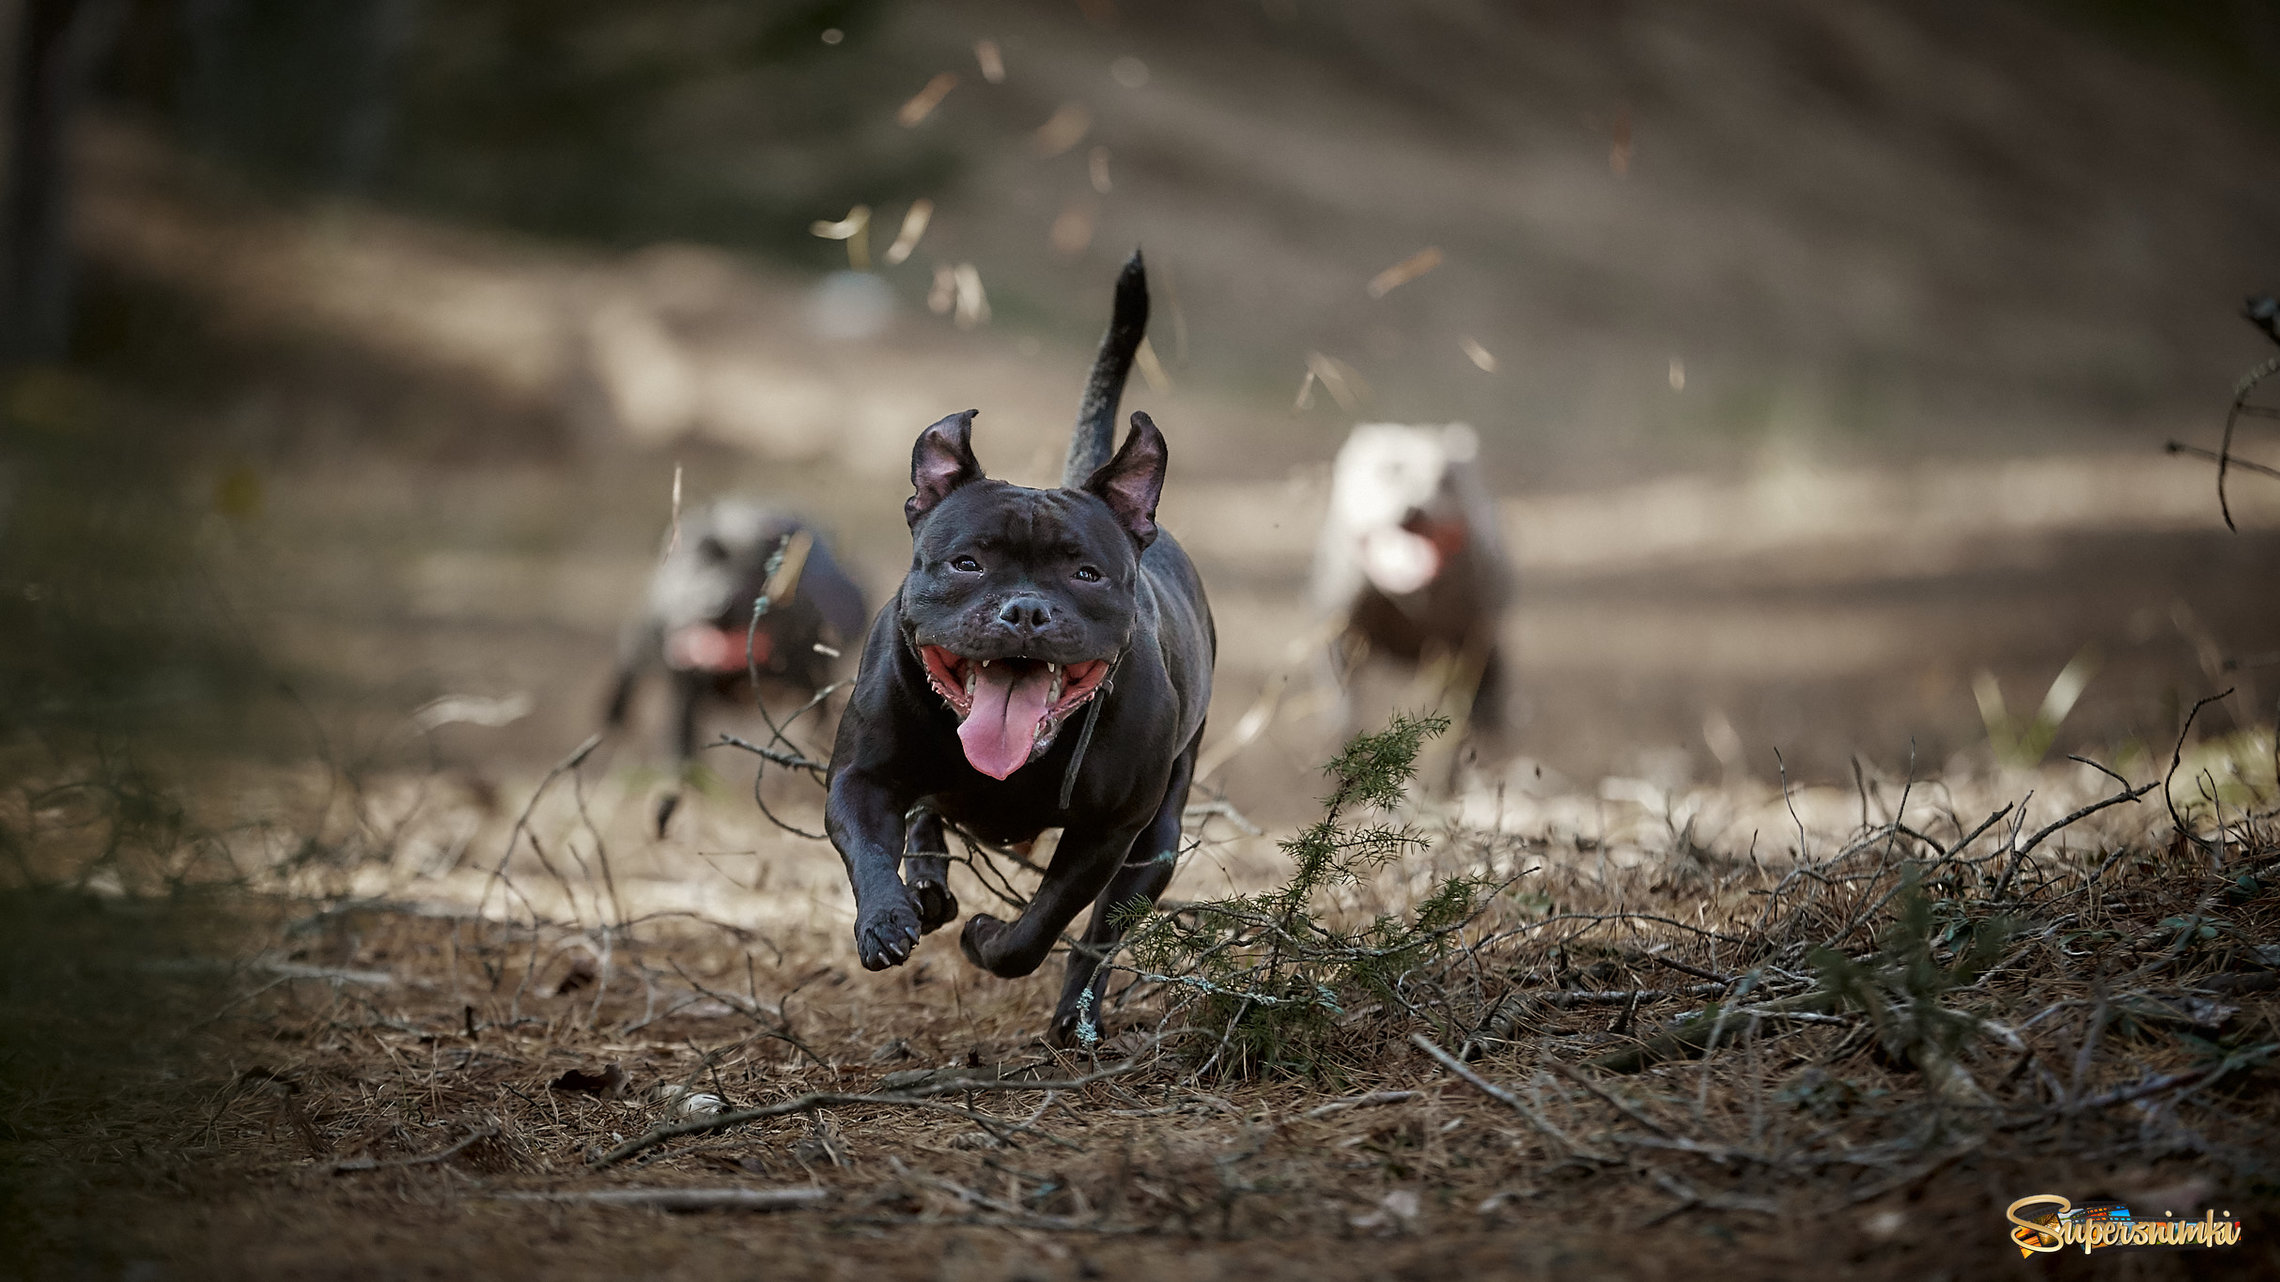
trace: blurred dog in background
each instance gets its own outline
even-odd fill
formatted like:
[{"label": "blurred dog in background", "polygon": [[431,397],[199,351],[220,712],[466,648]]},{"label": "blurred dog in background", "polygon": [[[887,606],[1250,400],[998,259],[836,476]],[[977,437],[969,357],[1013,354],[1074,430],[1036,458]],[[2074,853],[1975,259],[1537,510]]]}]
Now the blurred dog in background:
[{"label": "blurred dog in background", "polygon": [[[683,777],[696,748],[699,718],[705,705],[757,698],[771,686],[812,697],[829,685],[844,653],[860,642],[869,619],[865,598],[813,528],[799,518],[751,499],[724,498],[683,519],[676,538],[650,577],[643,613],[625,628],[606,718],[612,727],[624,725],[636,688],[646,674],[665,672],[672,692],[672,742]],[[659,800],[655,826],[661,836],[680,800],[677,787]],[[754,624],[754,603],[765,593],[770,605]],[[764,689],[751,689],[755,676]]]},{"label": "blurred dog in background", "polygon": [[1314,604],[1336,632],[1327,652],[1340,734],[1354,729],[1349,684],[1359,665],[1376,656],[1416,669],[1441,665],[1445,691],[1470,707],[1461,729],[1476,741],[1496,746],[1504,734],[1505,674],[1498,633],[1513,577],[1501,545],[1493,503],[1475,471],[1479,440],[1471,427],[1368,424],[1356,426],[1334,461],[1327,515],[1316,552]]}]

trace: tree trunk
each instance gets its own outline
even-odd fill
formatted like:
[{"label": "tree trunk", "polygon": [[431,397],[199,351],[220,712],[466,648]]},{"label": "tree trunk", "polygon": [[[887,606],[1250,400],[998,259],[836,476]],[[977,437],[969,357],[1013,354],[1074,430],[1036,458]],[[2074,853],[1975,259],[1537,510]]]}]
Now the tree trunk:
[{"label": "tree trunk", "polygon": [[124,0],[0,0],[0,19],[12,19],[0,89],[6,96],[0,176],[0,366],[53,361],[65,355],[70,330],[72,283],[69,217],[68,132],[98,56],[115,34],[124,12]]}]

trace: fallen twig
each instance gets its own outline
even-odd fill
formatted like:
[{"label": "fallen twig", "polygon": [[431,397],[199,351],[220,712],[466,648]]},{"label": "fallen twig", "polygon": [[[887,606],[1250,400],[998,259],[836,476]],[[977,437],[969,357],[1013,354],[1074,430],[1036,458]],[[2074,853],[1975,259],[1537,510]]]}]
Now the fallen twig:
[{"label": "fallen twig", "polygon": [[761,1211],[799,1208],[818,1204],[834,1198],[833,1190],[815,1186],[772,1189],[728,1188],[627,1188],[592,1190],[514,1191],[491,1194],[495,1200],[641,1207],[674,1211],[690,1211],[724,1209]]},{"label": "fallen twig", "polygon": [[726,746],[738,748],[757,755],[770,762],[789,768],[808,770],[812,772],[828,770],[828,763],[816,761],[801,754],[774,749],[753,743],[738,736],[724,732],[720,734],[715,746]]},{"label": "fallen twig", "polygon": [[2185,1072],[2163,1075],[2129,1088],[2123,1088],[2075,1101],[2065,1111],[2075,1113],[2122,1104],[2175,1088],[2191,1085],[2224,1071],[2232,1065],[2220,1062]]},{"label": "fallen twig", "polygon": [[603,740],[604,734],[598,731],[589,736],[575,749],[551,768],[528,800],[511,829],[499,861],[488,880],[476,906],[477,916],[487,909],[489,894],[504,876],[514,850],[525,831],[538,803],[553,782],[564,773],[577,769]]},{"label": "fallen twig", "polygon": [[1668,1130],[1641,1112],[1633,1105],[1598,1085],[1574,1065],[1554,1060],[1553,1066],[1565,1076],[1592,1094],[1613,1106],[1626,1117],[1659,1136],[1668,1138],[1670,1134]]},{"label": "fallen twig", "polygon": [[498,1126],[482,1126],[460,1140],[437,1152],[413,1157],[386,1159],[351,1159],[334,1164],[331,1170],[335,1175],[430,1164],[446,1161],[479,1141],[497,1137],[500,1133]]},{"label": "fallen twig", "polygon": [[827,1106],[876,1105],[943,1109],[971,1115],[971,1111],[937,1103],[929,1097],[951,1093],[1073,1090],[1132,1072],[1142,1065],[1136,1059],[1106,1069],[1064,1080],[1006,1081],[953,1080],[886,1094],[866,1093],[816,1092],[756,1108],[736,1110],[658,1127],[589,1160],[593,1167],[607,1166],[672,1139],[716,1131],[767,1118],[814,1111]]},{"label": "fallen twig", "polygon": [[1508,1106],[1573,1155],[1590,1161],[1606,1163],[1611,1160],[1571,1137],[1514,1094],[1489,1082],[1421,1033],[1413,1033],[1409,1040],[1450,1071],[1492,1098]]},{"label": "fallen twig", "polygon": [[1721,1165],[1740,1162],[1752,1163],[1776,1170],[1795,1170],[1799,1164],[1753,1150],[1696,1140],[1680,1136],[1640,1136],[1616,1133],[1609,1136],[1612,1141],[1625,1146],[1686,1153],[1706,1158]]},{"label": "fallen twig", "polygon": [[1420,1097],[1421,1092],[1410,1090],[1388,1090],[1368,1093],[1330,1102],[1306,1111],[1302,1116],[1309,1119],[1316,1119],[1349,1109],[1404,1102]]},{"label": "fallen twig", "polygon": [[2180,454],[2215,461],[2224,461],[2229,466],[2280,479],[2280,470],[2263,464],[2176,441],[2170,441],[2165,444],[2165,453]]},{"label": "fallen twig", "polygon": [[1674,989],[1599,990],[1551,990],[1524,995],[1526,1000],[1539,1001],[1554,1008],[1565,1009],[1581,1006],[1615,1006],[1630,1007],[1641,1001],[1650,1001],[1683,996],[1716,996],[1731,986],[1731,981],[1692,985]]},{"label": "fallen twig", "polygon": [[1589,1062],[1592,1067],[1619,1073],[1636,1072],[1668,1059],[1689,1058],[1706,1052],[1720,1029],[1740,1018],[1755,1016],[1794,1015],[1799,1013],[1824,1014],[1839,1001],[1836,993],[1823,989],[1816,989],[1752,1006],[1727,1009],[1713,1007],[1681,1021],[1652,1038],[1633,1047],[1604,1054]]},{"label": "fallen twig", "polygon": [[2203,707],[2228,697],[2235,692],[2233,687],[2223,692],[2197,700],[2185,720],[2173,749],[2172,762],[2162,781],[2162,790],[2176,833],[2205,848],[2208,844],[2188,827],[2176,808],[2171,786],[2174,776],[2181,763],[2183,746],[2194,721]]},{"label": "fallen twig", "polygon": [[1679,1204],[1660,1213],[1639,1225],[1640,1229],[1650,1228],[1698,1206],[1716,1210],[1745,1211],[1770,1216],[1779,1216],[1779,1207],[1772,1199],[1733,1194],[1703,1194],[1675,1175],[1658,1171],[1653,1174],[1654,1181],[1667,1192],[1679,1199]]},{"label": "fallen twig", "polygon": [[1990,899],[2001,899],[2012,877],[2027,855],[2049,836],[2099,811],[2114,805],[2135,801],[2161,784],[2150,782],[2135,788],[2126,787],[2122,791],[2082,807],[2036,832],[2016,848],[2012,859],[1990,893]]}]

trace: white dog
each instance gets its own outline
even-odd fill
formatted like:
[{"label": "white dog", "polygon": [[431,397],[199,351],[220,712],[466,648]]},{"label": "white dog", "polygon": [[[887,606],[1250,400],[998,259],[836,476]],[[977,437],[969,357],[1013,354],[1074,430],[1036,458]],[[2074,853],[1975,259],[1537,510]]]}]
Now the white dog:
[{"label": "white dog", "polygon": [[[1470,427],[1369,424],[1355,427],[1334,463],[1329,506],[1317,551],[1313,597],[1324,617],[1342,625],[1329,653],[1333,678],[1342,688],[1353,665],[1373,654],[1411,665],[1440,661],[1453,663],[1453,680],[1473,682],[1468,731],[1494,737],[1503,731],[1504,674],[1498,631],[1512,576],[1501,547],[1494,507],[1475,470],[1479,439]],[[1351,719],[1341,694],[1340,720]]]}]

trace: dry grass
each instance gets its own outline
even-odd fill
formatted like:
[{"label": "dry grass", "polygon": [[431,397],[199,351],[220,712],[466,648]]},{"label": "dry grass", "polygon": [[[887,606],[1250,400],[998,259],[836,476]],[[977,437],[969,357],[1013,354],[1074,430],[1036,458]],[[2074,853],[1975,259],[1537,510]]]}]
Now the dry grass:
[{"label": "dry grass", "polygon": [[[203,828],[127,789],[24,791],[6,815],[21,881],[83,887],[18,891],[9,1022],[51,1044],[12,1052],[4,1145],[19,1186],[10,1225],[50,1267],[163,1259],[169,1274],[702,1273],[767,1259],[794,1273],[1136,1276],[1200,1261],[1272,1275],[1474,1266],[1665,1275],[1710,1252],[1757,1273],[1976,1274],[2006,1253],[2000,1207],[2030,1191],[2119,1196],[2146,1211],[2228,1209],[2250,1216],[2249,1244],[2189,1264],[2267,1269],[2280,1108],[2265,1059],[2280,1041],[2280,836],[2268,798],[2213,788],[2179,833],[2155,793],[2037,832],[2121,786],[2082,769],[1936,785],[1859,779],[1856,823],[1824,824],[1842,794],[1709,791],[1641,804],[1516,796],[1418,808],[1424,851],[1316,904],[1332,925],[1402,912],[1451,874],[1507,884],[1437,962],[1401,979],[1398,1002],[1349,1002],[1313,1077],[1203,1074],[1176,1030],[1193,1005],[1157,984],[1126,987],[1092,1056],[1052,1055],[1036,1040],[1056,976],[1009,983],[975,975],[939,936],[910,966],[874,977],[853,967],[829,849],[773,838],[738,864],[717,838],[751,840],[749,800],[702,799],[676,842],[642,842],[643,787],[587,763],[556,775],[517,830],[524,794],[486,807],[442,778],[311,789],[311,832]],[[1265,888],[1284,875],[1269,845],[1211,820],[1174,894]],[[778,1213],[668,1216],[656,1190],[812,1190],[824,1192]],[[771,796],[795,823],[813,800],[790,780]],[[2177,1256],[2137,1256],[2138,1268],[2187,1268]],[[969,910],[990,896],[963,868]]]}]

